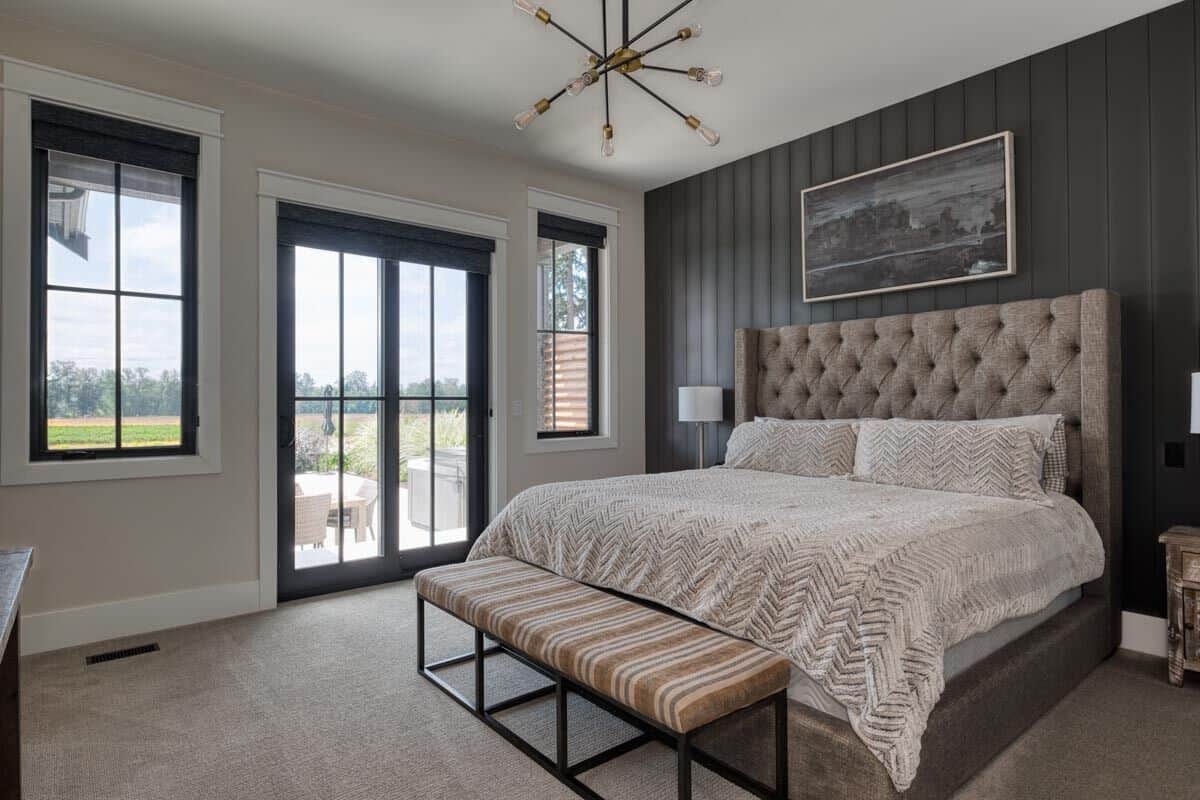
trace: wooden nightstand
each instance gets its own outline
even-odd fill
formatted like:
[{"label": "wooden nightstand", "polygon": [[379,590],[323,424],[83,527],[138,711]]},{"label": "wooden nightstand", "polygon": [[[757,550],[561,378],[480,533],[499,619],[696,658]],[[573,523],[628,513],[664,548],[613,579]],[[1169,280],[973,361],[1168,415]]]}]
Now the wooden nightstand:
[{"label": "wooden nightstand", "polygon": [[1168,605],[1168,653],[1169,679],[1172,685],[1182,686],[1185,670],[1200,671],[1200,527],[1174,526],[1160,536],[1159,541],[1166,545]]}]

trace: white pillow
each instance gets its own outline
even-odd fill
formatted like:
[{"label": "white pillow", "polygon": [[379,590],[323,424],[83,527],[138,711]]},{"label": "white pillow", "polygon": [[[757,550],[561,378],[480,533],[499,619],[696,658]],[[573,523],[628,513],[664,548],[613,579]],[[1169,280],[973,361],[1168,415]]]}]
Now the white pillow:
[{"label": "white pillow", "polygon": [[808,477],[824,477],[847,476],[853,471],[856,442],[857,421],[845,420],[819,420],[789,421],[765,419],[740,424],[734,429],[727,446],[725,464],[727,468],[746,469],[789,474]]},{"label": "white pillow", "polygon": [[1042,462],[1049,442],[1042,434],[1022,425],[979,424],[975,421],[962,422],[890,419],[886,420],[862,420],[858,435],[854,469],[855,480],[985,496],[1005,497],[1050,504],[1041,485]]}]

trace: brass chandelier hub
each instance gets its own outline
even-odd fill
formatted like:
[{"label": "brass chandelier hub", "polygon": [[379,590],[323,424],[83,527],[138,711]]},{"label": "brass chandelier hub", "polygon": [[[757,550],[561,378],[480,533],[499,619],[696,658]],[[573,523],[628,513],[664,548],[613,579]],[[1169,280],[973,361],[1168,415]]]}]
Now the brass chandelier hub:
[{"label": "brass chandelier hub", "polygon": [[624,47],[615,51],[613,55],[609,57],[609,63],[614,64],[620,64],[615,68],[623,74],[629,74],[642,69],[641,53],[631,48]]}]

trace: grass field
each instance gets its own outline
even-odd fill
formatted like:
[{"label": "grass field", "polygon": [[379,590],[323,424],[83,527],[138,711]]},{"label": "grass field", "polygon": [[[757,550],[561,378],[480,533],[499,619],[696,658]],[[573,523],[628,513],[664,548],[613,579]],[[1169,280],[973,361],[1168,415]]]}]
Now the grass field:
[{"label": "grass field", "polygon": [[[48,445],[51,450],[109,448],[115,446],[115,427],[112,419],[80,418],[66,419],[52,419],[48,421]],[[138,447],[171,446],[180,444],[180,425],[177,418],[165,417],[126,418],[122,427],[122,446]]]}]

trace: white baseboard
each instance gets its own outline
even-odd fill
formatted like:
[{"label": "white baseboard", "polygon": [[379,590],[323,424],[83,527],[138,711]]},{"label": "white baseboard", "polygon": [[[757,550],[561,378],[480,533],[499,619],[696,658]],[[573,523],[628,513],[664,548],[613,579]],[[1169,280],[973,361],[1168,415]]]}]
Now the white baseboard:
[{"label": "white baseboard", "polygon": [[27,655],[120,637],[135,635],[259,611],[259,581],[216,585],[68,609],[21,615],[20,654]]},{"label": "white baseboard", "polygon": [[1165,658],[1167,654],[1167,619],[1125,611],[1122,615],[1122,639],[1121,648],[1142,653]]}]

